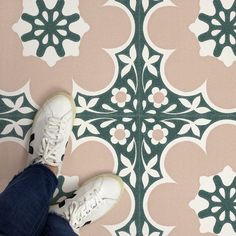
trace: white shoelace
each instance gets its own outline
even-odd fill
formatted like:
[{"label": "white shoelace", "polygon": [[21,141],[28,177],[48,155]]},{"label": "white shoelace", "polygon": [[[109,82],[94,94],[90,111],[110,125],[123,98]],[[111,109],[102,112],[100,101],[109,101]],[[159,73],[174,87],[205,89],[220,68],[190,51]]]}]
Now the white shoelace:
[{"label": "white shoelace", "polygon": [[57,118],[53,117],[50,117],[44,129],[44,136],[42,140],[41,144],[39,148],[39,156],[41,156],[44,158],[45,162],[50,161],[50,165],[57,165],[57,152],[61,144],[62,140],[63,140],[62,135],[65,130],[65,121],[62,119]]},{"label": "white shoelace", "polygon": [[101,205],[103,200],[99,195],[95,188],[92,193],[91,191],[86,198],[86,196],[85,196],[78,200],[74,201],[72,201],[68,208],[68,211],[64,213],[64,216],[68,219],[71,225],[74,229],[79,229],[77,228],[81,226],[81,223],[80,222],[86,217],[91,214],[93,210]]}]

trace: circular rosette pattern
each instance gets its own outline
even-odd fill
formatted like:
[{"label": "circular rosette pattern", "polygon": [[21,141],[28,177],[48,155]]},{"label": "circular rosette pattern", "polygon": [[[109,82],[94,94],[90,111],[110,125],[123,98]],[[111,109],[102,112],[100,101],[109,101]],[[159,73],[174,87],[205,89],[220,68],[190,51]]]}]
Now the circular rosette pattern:
[{"label": "circular rosette pattern", "polygon": [[13,26],[13,30],[18,34],[22,41],[24,47],[23,56],[36,56],[47,62],[49,66],[54,66],[57,61],[67,56],[78,56],[79,52],[80,38],[89,30],[89,26],[84,22],[79,13],[78,8],[78,0],[73,0],[72,2],[63,0],[51,1],[38,0],[30,3],[26,0],[24,2],[24,11],[19,21]]},{"label": "circular rosette pattern", "polygon": [[227,1],[214,0],[214,1],[201,0],[200,3],[201,8],[200,10],[201,12],[195,22],[190,26],[190,30],[197,36],[201,48],[200,53],[201,56],[210,56],[215,57],[222,61],[226,65],[224,66],[230,67],[236,60],[236,15],[235,11],[236,7],[236,2],[231,0]]},{"label": "circular rosette pattern", "polygon": [[230,166],[226,166],[223,171],[214,176],[204,177],[203,175],[200,179],[200,189],[197,196],[190,203],[190,207],[198,214],[201,226],[199,230],[203,233],[212,233],[219,234],[223,236],[232,235],[236,234],[236,224],[235,226],[236,218],[236,192],[235,188],[236,184],[236,174]]}]

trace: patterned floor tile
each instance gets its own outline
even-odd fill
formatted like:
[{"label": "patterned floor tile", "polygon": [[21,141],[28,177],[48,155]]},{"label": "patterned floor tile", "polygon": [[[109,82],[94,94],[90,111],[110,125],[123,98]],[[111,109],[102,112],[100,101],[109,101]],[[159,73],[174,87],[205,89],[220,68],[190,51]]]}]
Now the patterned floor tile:
[{"label": "patterned floor tile", "polygon": [[18,171],[24,168],[29,131],[36,111],[48,95],[59,90],[65,90],[73,95],[76,105],[76,118],[57,189],[51,204],[56,204],[68,197],[73,196],[74,190],[90,177],[105,172],[112,172],[121,176],[125,183],[125,192],[119,204],[105,217],[80,231],[82,236],[90,235],[149,236],[218,235],[223,236],[236,235],[235,188],[236,168],[234,159],[236,131],[235,115],[236,109],[235,97],[236,91],[235,73],[236,50],[235,46],[236,0],[199,0],[191,1],[163,0],[92,0],[23,0],[15,2],[4,0],[0,4],[0,50],[2,59],[0,63],[0,148],[5,155],[1,157],[0,186],[2,190],[13,175]]}]

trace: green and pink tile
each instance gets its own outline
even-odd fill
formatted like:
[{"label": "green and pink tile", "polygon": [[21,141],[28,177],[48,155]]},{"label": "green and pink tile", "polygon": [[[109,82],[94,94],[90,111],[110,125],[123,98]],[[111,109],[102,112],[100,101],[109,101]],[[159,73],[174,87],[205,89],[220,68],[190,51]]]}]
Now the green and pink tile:
[{"label": "green and pink tile", "polygon": [[76,104],[77,112],[75,121],[58,186],[51,204],[56,204],[65,198],[73,195],[75,189],[88,178],[104,172],[112,172],[120,175],[125,183],[125,192],[119,204],[105,217],[80,231],[81,235],[155,236],[211,235],[228,236],[236,235],[236,164],[235,160],[236,152],[235,144],[236,138],[236,0],[171,0],[37,0],[26,0],[14,1],[2,0],[0,4],[0,131],[0,187],[2,191],[14,174],[23,169],[26,163],[28,137],[35,113],[46,98],[58,90],[63,90],[72,94]]}]

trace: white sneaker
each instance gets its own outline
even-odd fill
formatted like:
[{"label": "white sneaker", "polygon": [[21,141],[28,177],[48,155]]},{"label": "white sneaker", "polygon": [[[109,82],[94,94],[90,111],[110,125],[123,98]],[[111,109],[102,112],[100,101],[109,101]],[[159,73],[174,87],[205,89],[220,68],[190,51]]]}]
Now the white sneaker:
[{"label": "white sneaker", "polygon": [[29,147],[29,152],[28,165],[38,163],[47,164],[53,166],[58,166],[60,170],[64,155],[67,143],[72,130],[75,115],[76,111],[74,102],[72,97],[68,94],[62,92],[56,94],[45,102],[41,109],[39,109],[35,117],[31,132]]},{"label": "white sneaker", "polygon": [[57,214],[68,220],[71,226],[75,233],[78,233],[78,229],[97,220],[103,216],[112,209],[119,200],[124,189],[124,184],[120,177],[113,174],[103,174],[95,177],[91,179],[79,188],[75,193],[74,197],[67,199],[63,201],[58,205],[52,206],[50,208],[50,212]]}]

